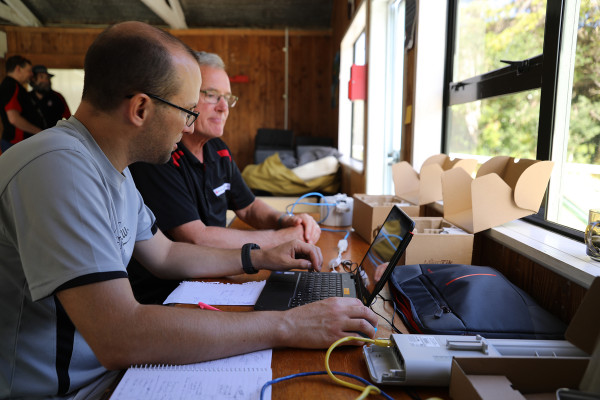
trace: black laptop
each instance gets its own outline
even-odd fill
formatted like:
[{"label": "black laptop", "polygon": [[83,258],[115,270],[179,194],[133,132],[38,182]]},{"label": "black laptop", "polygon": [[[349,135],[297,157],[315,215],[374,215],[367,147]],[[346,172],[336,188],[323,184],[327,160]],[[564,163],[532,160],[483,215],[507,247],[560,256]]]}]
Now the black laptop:
[{"label": "black laptop", "polygon": [[[370,246],[360,265],[350,272],[338,273],[328,272],[320,273],[304,271],[272,271],[255,305],[255,310],[284,310],[330,297],[357,297],[368,307],[383,287],[392,271],[397,264],[412,238],[412,234],[415,224],[399,207],[393,206],[385,221]],[[375,280],[376,272],[379,279]]]}]

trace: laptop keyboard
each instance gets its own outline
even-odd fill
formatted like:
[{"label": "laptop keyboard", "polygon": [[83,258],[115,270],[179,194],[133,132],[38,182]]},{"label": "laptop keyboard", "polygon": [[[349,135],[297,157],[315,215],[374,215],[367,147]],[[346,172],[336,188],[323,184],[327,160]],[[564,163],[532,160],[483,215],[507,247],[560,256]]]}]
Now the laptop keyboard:
[{"label": "laptop keyboard", "polygon": [[342,282],[342,275],[335,273],[302,273],[300,276],[295,296],[290,301],[290,307],[295,307],[331,297],[343,297]]}]

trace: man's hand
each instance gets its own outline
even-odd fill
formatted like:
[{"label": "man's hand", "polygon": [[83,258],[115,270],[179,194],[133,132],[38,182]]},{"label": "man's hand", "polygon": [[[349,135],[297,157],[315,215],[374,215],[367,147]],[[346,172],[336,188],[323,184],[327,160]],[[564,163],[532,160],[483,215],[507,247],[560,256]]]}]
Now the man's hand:
[{"label": "man's hand", "polygon": [[[370,338],[375,337],[375,328],[379,322],[375,313],[363,305],[361,301],[355,298],[332,297],[327,299],[291,309],[284,312],[285,318],[283,318],[284,326],[288,328],[293,341],[287,346],[307,348],[326,348],[339,339],[346,336],[357,336],[361,333]],[[360,345],[365,343],[352,341],[351,344]]]},{"label": "man's hand", "polygon": [[320,271],[323,260],[322,254],[320,248],[311,244],[305,243],[299,240],[294,240],[266,250],[256,250],[251,252],[252,264],[262,269],[277,270],[302,269]]},{"label": "man's hand", "polygon": [[303,236],[304,241],[311,244],[315,244],[318,240],[320,236],[321,230],[319,226],[311,215],[304,213],[291,216],[284,216],[281,221],[281,226],[284,227],[302,226],[304,231]]}]

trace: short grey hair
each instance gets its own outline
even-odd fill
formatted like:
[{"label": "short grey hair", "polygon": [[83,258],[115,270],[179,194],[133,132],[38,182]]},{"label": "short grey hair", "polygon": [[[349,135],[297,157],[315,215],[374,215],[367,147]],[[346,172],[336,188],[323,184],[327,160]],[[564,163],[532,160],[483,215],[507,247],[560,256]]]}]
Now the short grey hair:
[{"label": "short grey hair", "polygon": [[210,53],[202,51],[196,51],[196,57],[200,66],[207,66],[220,69],[225,70],[225,64],[221,57],[214,53]]}]

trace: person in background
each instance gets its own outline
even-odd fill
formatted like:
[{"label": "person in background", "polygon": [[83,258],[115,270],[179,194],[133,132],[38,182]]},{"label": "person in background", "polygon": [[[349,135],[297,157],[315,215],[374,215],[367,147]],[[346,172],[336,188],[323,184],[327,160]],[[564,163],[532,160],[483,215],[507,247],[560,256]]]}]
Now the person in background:
[{"label": "person in background", "polygon": [[64,97],[56,91],[52,90],[50,78],[55,75],[49,73],[46,67],[42,65],[37,65],[32,68],[33,75],[30,81],[30,86],[33,88],[30,94],[33,100],[42,113],[44,117],[46,124],[45,128],[54,127],[59,120],[67,119],[72,115]]},{"label": "person in background", "polygon": [[[197,52],[202,78],[199,103],[197,109],[199,115],[195,123],[193,134],[184,136],[168,162],[162,165],[153,165],[146,163],[134,163],[129,169],[145,202],[157,217],[158,226],[173,240],[225,248],[240,248],[244,243],[253,242],[263,248],[269,248],[293,239],[298,239],[315,244],[320,236],[320,228],[311,216],[304,213],[292,216],[277,211],[255,196],[245,183],[228,147],[221,139],[230,110],[235,106],[238,99],[231,91],[230,82],[223,60],[215,53]],[[180,282],[166,282],[154,278],[133,259],[128,271],[137,298],[142,302],[161,303]],[[257,230],[250,231],[226,228],[226,211],[233,210],[237,217]]]},{"label": "person in background", "polygon": [[84,64],[84,85],[81,103],[73,117],[13,147],[0,157],[0,337],[0,398],[99,399],[124,369],[132,365],[194,363],[269,348],[287,347],[324,348],[355,330],[374,337],[378,317],[356,298],[331,298],[282,312],[216,312],[207,310],[139,304],[134,298],[125,267],[133,255],[155,275],[171,279],[234,275],[261,269],[280,270],[296,268],[320,270],[323,258],[317,246],[297,240],[267,250],[253,249],[250,242],[242,250],[219,249],[168,240],[156,226],[155,219],[136,189],[127,166],[136,161],[166,163],[183,134],[192,132],[202,78],[195,55],[184,43],[164,31],[140,22],[126,22],[111,26],[98,35],[87,51]]},{"label": "person in background", "polygon": [[32,76],[32,65],[29,60],[19,55],[9,57],[6,61],[6,76],[0,84],[0,117],[3,126],[2,137],[0,141],[0,148],[3,153],[13,145],[41,131],[45,124],[42,114],[32,101],[25,87],[29,82]]}]

